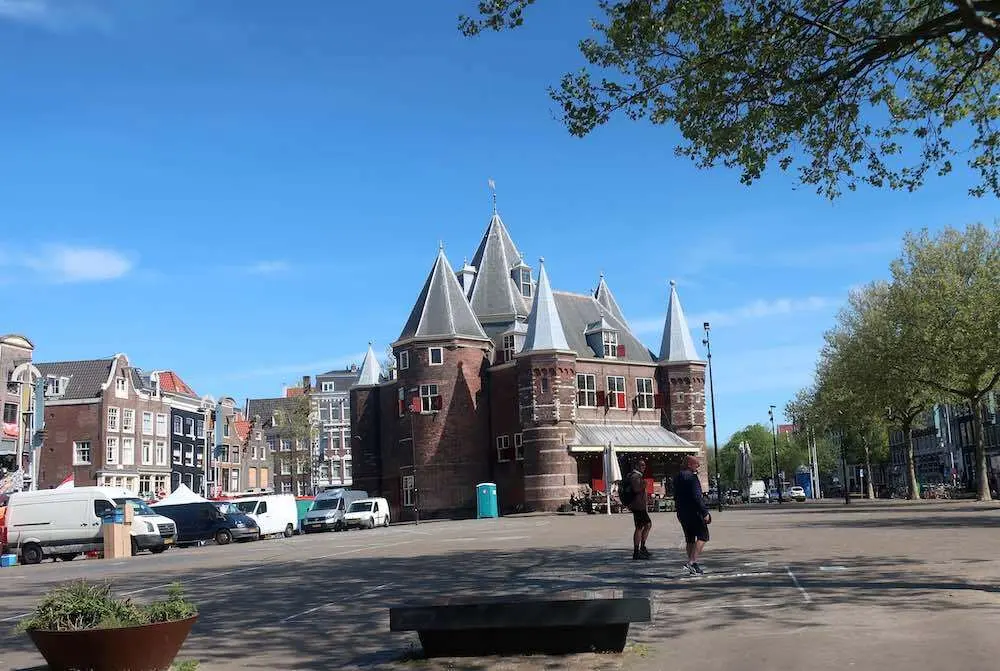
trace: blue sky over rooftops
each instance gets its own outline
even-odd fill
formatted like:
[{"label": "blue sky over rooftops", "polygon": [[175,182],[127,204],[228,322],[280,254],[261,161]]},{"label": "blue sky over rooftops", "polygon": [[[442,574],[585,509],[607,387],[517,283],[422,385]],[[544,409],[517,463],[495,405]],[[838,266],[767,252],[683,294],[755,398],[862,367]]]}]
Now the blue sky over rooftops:
[{"label": "blue sky over rooftops", "polygon": [[370,339],[380,352],[399,335],[442,241],[453,266],[472,256],[492,214],[487,179],[495,179],[500,213],[515,243],[534,267],[542,255],[555,289],[592,292],[602,273],[641,340],[658,350],[671,279],[675,279],[690,326],[712,321],[720,439],[749,422],[766,421],[768,404],[782,405],[809,379],[821,338],[850,287],[884,275],[906,229],[995,220],[997,201],[966,196],[971,177],[963,168],[914,194],[862,190],[830,203],[776,169],[748,189],[727,169],[701,170],[673,154],[675,130],[619,120],[583,139],[571,138],[557,122],[545,88],[582,64],[575,47],[596,7],[588,2],[540,3],[524,30],[470,40],[458,35],[456,16],[475,7],[471,0],[391,4],[375,13],[363,4],[303,0],[291,11],[287,3],[258,0],[0,0],[1,91],[0,156],[0,279],[6,300],[2,331],[22,332],[34,340],[39,361],[107,356],[123,350],[142,368],[173,368],[200,393],[258,397],[279,394],[283,384],[361,359]]}]

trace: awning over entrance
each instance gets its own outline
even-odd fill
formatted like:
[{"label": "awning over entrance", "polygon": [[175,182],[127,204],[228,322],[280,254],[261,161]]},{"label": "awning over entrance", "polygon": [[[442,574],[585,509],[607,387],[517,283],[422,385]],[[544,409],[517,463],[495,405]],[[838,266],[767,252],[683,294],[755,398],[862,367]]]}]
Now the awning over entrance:
[{"label": "awning over entrance", "polygon": [[576,433],[575,440],[569,447],[571,452],[601,452],[612,442],[617,452],[628,452],[689,454],[698,452],[698,447],[674,433],[658,425],[614,424],[579,424],[575,426]]}]

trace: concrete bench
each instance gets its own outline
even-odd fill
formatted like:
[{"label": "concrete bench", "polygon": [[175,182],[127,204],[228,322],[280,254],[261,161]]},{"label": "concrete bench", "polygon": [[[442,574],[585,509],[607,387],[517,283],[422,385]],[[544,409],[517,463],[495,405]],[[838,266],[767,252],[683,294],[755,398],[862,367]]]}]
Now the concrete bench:
[{"label": "concrete bench", "polygon": [[619,591],[605,590],[593,592],[564,592],[546,596],[508,595],[489,598],[477,597],[445,597],[432,602],[390,609],[390,631],[417,631],[426,657],[507,655],[516,654],[562,654],[588,652],[623,652],[630,622],[647,622],[652,617],[649,598],[624,597]]}]

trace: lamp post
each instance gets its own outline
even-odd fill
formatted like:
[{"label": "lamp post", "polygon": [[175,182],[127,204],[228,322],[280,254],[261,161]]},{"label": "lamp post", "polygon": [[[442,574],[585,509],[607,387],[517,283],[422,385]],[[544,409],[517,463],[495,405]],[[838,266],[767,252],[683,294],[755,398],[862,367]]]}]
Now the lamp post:
[{"label": "lamp post", "polygon": [[775,405],[770,405],[768,413],[769,415],[772,431],[773,449],[773,461],[774,465],[773,470],[773,476],[776,484],[778,495],[778,503],[783,503],[782,485],[778,476],[778,470],[779,466],[778,462],[776,432],[774,417],[774,413]]},{"label": "lamp post", "polygon": [[714,393],[714,383],[712,371],[712,357],[710,339],[710,323],[706,321],[703,325],[704,331],[703,345],[706,346],[708,374],[711,408],[713,443],[715,452],[715,471],[717,502],[718,511],[721,511],[723,507],[723,499],[721,489],[721,473],[719,469],[719,449],[717,437],[717,430]]}]

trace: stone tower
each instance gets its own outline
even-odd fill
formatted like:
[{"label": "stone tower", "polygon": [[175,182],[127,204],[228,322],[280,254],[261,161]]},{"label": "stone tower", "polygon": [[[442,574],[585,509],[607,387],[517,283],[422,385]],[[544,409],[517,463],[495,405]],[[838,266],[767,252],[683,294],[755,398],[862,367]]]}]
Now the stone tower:
[{"label": "stone tower", "polygon": [[698,446],[702,466],[700,473],[703,489],[708,490],[708,471],[706,459],[706,429],[705,380],[706,362],[698,355],[676,291],[676,283],[671,281],[668,307],[658,363],[658,371],[660,379],[660,388],[664,390],[665,427]]},{"label": "stone tower", "polygon": [[568,500],[577,483],[577,462],[566,447],[573,440],[576,415],[575,397],[576,353],[567,342],[544,264],[540,259],[538,281],[523,348],[516,358],[518,397],[525,454],[525,504],[528,510],[553,511]]}]

